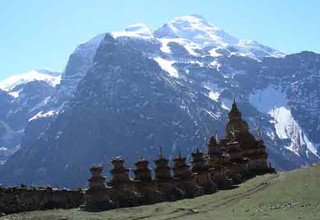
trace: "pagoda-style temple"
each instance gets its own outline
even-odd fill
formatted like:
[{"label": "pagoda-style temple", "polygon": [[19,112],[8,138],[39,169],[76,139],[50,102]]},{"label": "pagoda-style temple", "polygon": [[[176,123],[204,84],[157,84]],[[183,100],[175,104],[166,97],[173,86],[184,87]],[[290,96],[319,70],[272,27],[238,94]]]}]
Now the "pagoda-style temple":
[{"label": "pagoda-style temple", "polygon": [[173,167],[175,184],[177,187],[185,192],[185,197],[187,198],[191,198],[202,195],[204,192],[203,187],[196,185],[193,180],[194,176],[190,169],[190,166],[186,164],[186,157],[182,157],[180,153],[179,152],[179,156],[173,159],[174,165]]},{"label": "pagoda-style temple", "polygon": [[101,211],[110,209],[114,207],[113,203],[110,199],[108,195],[108,189],[105,183],[105,178],[103,175],[103,168],[100,166],[93,166],[90,170],[92,174],[92,175],[88,180],[89,184],[89,188],[87,189],[85,194],[84,197],[84,204],[82,208],[85,210],[92,211]]},{"label": "pagoda-style temple", "polygon": [[194,172],[194,180],[196,184],[202,187],[203,187],[204,191],[205,194],[209,194],[213,193],[217,190],[216,187],[215,183],[213,181],[209,172],[209,168],[207,165],[206,160],[204,157],[204,153],[200,152],[198,148],[197,148],[196,152],[192,153],[192,168],[191,170],[193,174]]},{"label": "pagoda-style temple", "polygon": [[113,167],[110,172],[112,176],[112,180],[107,185],[111,186],[110,195],[112,201],[117,201],[117,206],[120,207],[128,207],[133,206],[137,204],[142,204],[142,195],[141,195],[135,191],[135,188],[133,184],[131,179],[129,177],[129,169],[127,169],[124,165],[124,161],[122,158],[118,157],[111,161],[113,165]]},{"label": "pagoda-style temple", "polygon": [[136,168],[134,171],[135,177],[134,182],[136,191],[143,196],[143,201],[144,199],[145,204],[152,204],[157,203],[163,201],[165,201],[164,194],[163,194],[159,191],[156,188],[155,182],[153,179],[151,175],[151,171],[149,167],[149,162],[141,157],[135,164]]},{"label": "pagoda-style temple", "polygon": [[162,151],[161,149],[160,156],[155,160],[154,161],[156,165],[155,172],[155,179],[157,187],[157,188],[160,192],[164,194],[166,201],[173,201],[184,198],[184,194],[185,194],[182,190],[176,187],[174,183],[174,179],[171,176],[171,169],[168,164],[168,160],[162,156]]}]

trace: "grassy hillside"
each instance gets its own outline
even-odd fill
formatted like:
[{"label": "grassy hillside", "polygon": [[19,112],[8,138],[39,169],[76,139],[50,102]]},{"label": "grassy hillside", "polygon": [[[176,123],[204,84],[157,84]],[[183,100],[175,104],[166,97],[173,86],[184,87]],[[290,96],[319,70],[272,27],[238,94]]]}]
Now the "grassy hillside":
[{"label": "grassy hillside", "polygon": [[30,219],[61,220],[74,219],[78,220],[83,219],[120,219],[122,220],[129,219],[221,219],[225,220],[232,219],[241,219],[245,220],[254,219],[279,219],[283,220],[288,219],[306,219],[310,220],[315,219],[320,219],[320,165],[316,165],[309,168],[298,169],[291,172],[268,175],[257,177],[242,184],[237,189],[222,191],[212,195],[204,196],[193,199],[188,199],[175,202],[167,202],[154,205],[120,209],[97,213],[92,213],[81,211],[77,209],[65,210],[38,211],[7,216],[0,219]]}]

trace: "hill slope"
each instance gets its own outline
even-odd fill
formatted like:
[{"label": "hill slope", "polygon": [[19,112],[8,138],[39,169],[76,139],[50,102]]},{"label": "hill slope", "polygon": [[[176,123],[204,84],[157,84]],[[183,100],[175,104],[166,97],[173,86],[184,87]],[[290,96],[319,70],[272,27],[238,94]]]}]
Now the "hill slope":
[{"label": "hill slope", "polygon": [[221,191],[215,194],[196,198],[183,200],[176,202],[167,202],[154,205],[120,209],[97,213],[84,212],[77,209],[67,210],[41,211],[12,215],[2,219],[104,219],[213,219],[260,219],[320,219],[320,191],[319,187],[320,181],[320,164],[309,168],[304,168],[285,173],[261,176],[250,180],[240,185],[240,187],[233,190]]}]

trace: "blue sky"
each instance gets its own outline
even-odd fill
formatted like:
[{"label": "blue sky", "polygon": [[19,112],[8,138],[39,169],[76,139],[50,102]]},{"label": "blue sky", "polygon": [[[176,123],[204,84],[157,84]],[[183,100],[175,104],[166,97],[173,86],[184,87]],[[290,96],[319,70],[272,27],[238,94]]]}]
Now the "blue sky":
[{"label": "blue sky", "polygon": [[199,14],[205,17],[210,23],[223,29],[238,38],[256,40],[261,43],[287,53],[299,52],[303,50],[310,50],[320,53],[320,0],[270,0],[266,1],[252,0],[116,0],[32,0],[28,1],[22,0],[0,0],[0,79],[12,74],[20,73],[35,69],[47,69],[57,71],[63,71],[68,58],[77,45],[91,38],[96,34],[111,31],[122,30],[131,23],[144,23],[153,29],[159,27],[176,16],[192,14]]}]

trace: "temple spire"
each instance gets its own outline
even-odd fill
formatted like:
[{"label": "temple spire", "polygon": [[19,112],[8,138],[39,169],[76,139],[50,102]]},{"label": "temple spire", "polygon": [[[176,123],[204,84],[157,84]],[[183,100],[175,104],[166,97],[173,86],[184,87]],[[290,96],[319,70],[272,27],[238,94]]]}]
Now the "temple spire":
[{"label": "temple spire", "polygon": [[234,99],[231,109],[228,115],[229,115],[229,119],[241,119],[242,115],[239,109],[238,108],[237,104],[235,99]]},{"label": "temple spire", "polygon": [[234,99],[230,112],[228,113],[229,121],[228,123],[227,123],[225,135],[226,133],[226,138],[231,139],[235,139],[237,135],[241,133],[244,134],[248,134],[249,132],[249,127],[247,123],[247,122],[242,119],[242,114],[238,108],[236,101]]}]

